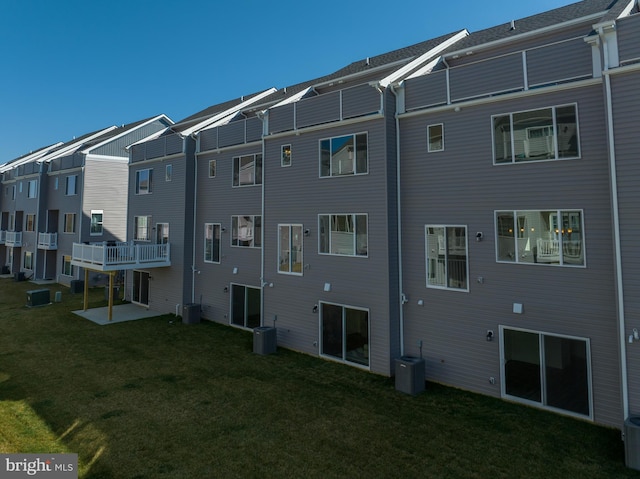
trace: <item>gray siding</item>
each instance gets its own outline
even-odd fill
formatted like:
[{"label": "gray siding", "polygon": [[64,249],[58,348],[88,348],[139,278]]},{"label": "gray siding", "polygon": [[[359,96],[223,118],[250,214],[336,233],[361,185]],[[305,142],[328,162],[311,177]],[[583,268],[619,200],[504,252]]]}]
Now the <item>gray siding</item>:
[{"label": "gray siding", "polygon": [[172,134],[168,134],[159,138],[135,145],[131,146],[131,153],[130,158],[132,162],[136,162],[178,154],[183,152],[183,139],[176,133]]},{"label": "gray siding", "polygon": [[627,18],[620,19],[617,23],[617,33],[620,62],[630,62],[640,60],[640,14],[636,14]]},{"label": "gray siding", "polygon": [[[418,355],[418,340],[424,341],[424,353],[427,363],[427,378],[495,396],[500,396],[500,360],[499,341],[487,342],[484,335],[490,328],[497,336],[500,325],[591,339],[594,417],[597,422],[619,426],[621,418],[618,376],[616,320],[605,128],[601,87],[577,89],[466,108],[461,112],[449,111],[401,120],[401,132],[404,286],[409,302],[405,306],[405,343],[409,354]],[[578,208],[584,211],[587,268],[576,268],[520,264],[496,263],[494,210],[547,209]],[[492,161],[491,118],[493,114],[578,102],[582,159],[495,166]],[[424,228],[428,225],[466,225],[469,242],[469,293],[426,288],[425,244]],[[445,152],[426,153],[426,128],[429,123],[444,123]],[[512,314],[512,303],[524,304],[524,315]],[[482,242],[473,240],[477,231],[485,234]],[[499,383],[491,386],[488,377],[495,377]]]},{"label": "gray siding", "polygon": [[325,94],[309,98],[303,99],[296,103],[296,127],[301,128],[339,120],[341,112],[340,109],[340,91]]},{"label": "gray siding", "polygon": [[516,53],[488,60],[459,67],[455,67],[450,70],[450,82],[451,100],[456,101],[485,95],[491,93],[497,93],[515,90],[524,88],[524,82],[522,64],[522,57],[520,53]]},{"label": "gray siding", "polygon": [[529,50],[526,55],[529,87],[555,82],[560,82],[574,79],[591,77],[593,73],[592,64],[592,47],[581,38],[567,41]]},{"label": "gray siding", "polygon": [[129,154],[126,148],[132,144],[145,138],[167,127],[170,124],[164,120],[157,120],[142,127],[136,127],[121,137],[109,142],[103,146],[92,151],[92,154],[96,155],[113,156],[128,158]]},{"label": "gray siding", "polygon": [[269,133],[272,134],[292,130],[295,128],[295,104],[291,103],[270,109],[268,113],[268,123]]},{"label": "gray siding", "polygon": [[[640,97],[637,92],[640,81],[640,72],[636,70],[623,75],[612,75],[613,107],[615,136],[620,225],[621,244],[623,261],[622,269],[625,300],[624,307],[627,334],[631,334],[633,328],[640,329],[640,298],[637,293],[640,286],[640,248],[637,239],[640,234],[640,192],[638,188],[638,180],[640,173],[640,166],[637,161],[640,142],[638,137],[637,116],[640,109]],[[625,341],[622,347],[627,347],[629,379],[629,399],[631,415],[640,413],[640,385],[636,378],[636,373],[640,367],[640,350],[637,343],[629,344]]]},{"label": "gray siding", "polygon": [[447,104],[447,74],[445,70],[441,70],[429,74],[414,78],[405,81],[405,106],[406,110],[410,110],[443,104]]}]

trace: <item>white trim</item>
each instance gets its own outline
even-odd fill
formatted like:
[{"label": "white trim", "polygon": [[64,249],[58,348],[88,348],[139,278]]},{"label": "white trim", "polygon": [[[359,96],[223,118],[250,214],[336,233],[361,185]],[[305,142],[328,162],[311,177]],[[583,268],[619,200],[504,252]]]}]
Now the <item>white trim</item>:
[{"label": "white trim", "polygon": [[[99,148],[124,136],[129,133],[137,130],[152,123],[161,119],[166,119],[170,124],[174,124],[174,122],[164,114],[160,114],[150,119],[145,122],[133,127],[128,128],[120,134],[116,135],[105,140],[86,149],[80,151],[80,153],[87,155],[93,150]],[[121,128],[125,126],[124,124]]]},{"label": "white trim", "polygon": [[308,93],[314,89],[311,87],[309,87],[281,101],[270,107],[267,111],[274,108],[288,104],[296,102],[302,98]]},{"label": "white trim", "polygon": [[[222,227],[221,223],[216,223],[204,222],[204,230],[203,253],[203,262],[206,264],[220,264],[222,257]],[[218,253],[218,260],[207,260],[206,257],[207,231],[207,228],[210,224],[213,228],[212,229],[212,236],[215,232],[215,226],[218,226],[219,230]],[[212,258],[213,256],[213,245],[212,247]],[[213,235],[212,237],[212,243],[213,241]]]},{"label": "white trim", "polygon": [[88,136],[76,141],[75,140],[65,145],[56,151],[37,160],[39,163],[46,162],[50,162],[55,159],[65,156],[72,151],[78,149],[85,143],[92,140],[97,138],[107,133],[112,131],[118,127],[112,126],[99,131],[92,135]]},{"label": "white trim", "polygon": [[[372,357],[371,350],[371,313],[370,308],[365,308],[327,301],[320,300],[318,303],[318,354],[321,358],[337,362],[366,370],[370,370]],[[345,359],[346,353],[346,329],[345,310],[347,309],[367,312],[367,327],[368,363],[365,365]],[[322,330],[323,326],[322,307],[323,304],[334,306],[342,308],[342,325],[341,323],[342,333],[341,341],[343,350],[340,358],[323,353],[323,337]]]},{"label": "white trim", "polygon": [[[468,226],[460,224],[425,224],[424,229],[425,261],[425,278],[426,288],[459,292],[469,292],[470,288],[469,271],[469,249]],[[428,228],[444,228],[444,241],[447,242],[447,229],[454,228],[464,228],[465,232],[465,259],[466,287],[464,288],[457,288],[446,285],[442,286],[431,284],[429,282],[429,258],[427,235],[428,237]],[[445,259],[448,264],[448,254],[445,246]],[[448,280],[448,276],[444,279]]]},{"label": "white trim", "polygon": [[291,248],[289,251],[289,258],[288,265],[289,267],[287,271],[282,271],[280,268],[280,261],[279,263],[281,248],[281,237],[280,232],[281,228],[288,228],[289,232],[289,243],[291,246],[292,240],[293,227],[300,227],[301,243],[301,250],[302,258],[304,258],[304,226],[300,223],[278,223],[277,228],[278,239],[277,242],[277,257],[278,255],[276,270],[277,274],[283,274],[297,276],[303,276],[304,272],[304,259],[300,260],[301,267],[301,271],[299,272],[292,271],[291,254]]}]

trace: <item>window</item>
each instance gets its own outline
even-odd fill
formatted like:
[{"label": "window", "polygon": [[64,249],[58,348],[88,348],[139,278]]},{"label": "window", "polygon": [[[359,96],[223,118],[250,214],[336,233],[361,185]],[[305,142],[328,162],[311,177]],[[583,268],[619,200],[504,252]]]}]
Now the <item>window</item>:
[{"label": "window", "polygon": [[35,218],[36,220],[35,214],[27,214],[25,217],[25,231],[30,232],[34,232],[35,230]]},{"label": "window", "polygon": [[24,263],[23,265],[25,270],[32,270],[33,268],[33,253],[29,251],[25,251],[24,256]]},{"label": "window", "polygon": [[323,177],[366,174],[368,170],[368,157],[367,136],[366,132],[354,135],[351,135],[320,140],[320,176]]},{"label": "window", "polygon": [[573,104],[542,109],[492,116],[492,123],[494,164],[505,164],[532,161],[576,158],[580,157],[577,115],[577,106]]},{"label": "window", "polygon": [[12,188],[12,195],[11,199],[14,200],[16,199],[16,185],[13,185]]},{"label": "window", "polygon": [[496,211],[496,249],[497,261],[504,262],[551,264],[569,266],[584,266],[584,239],[583,216],[581,211],[567,210],[568,211],[554,210],[530,211]]},{"label": "window", "polygon": [[103,210],[91,210],[90,235],[101,235],[103,232]]},{"label": "window", "polygon": [[278,225],[279,234],[278,241],[279,262],[278,265],[278,273],[303,274],[303,234],[302,225],[286,225]]},{"label": "window", "polygon": [[436,152],[444,150],[444,141],[443,124],[434,124],[428,126],[427,131],[428,129],[427,137],[428,135],[428,152]]},{"label": "window", "polygon": [[221,225],[219,224],[205,223],[205,230],[204,253],[204,261],[207,262],[220,263],[220,259],[221,245],[220,241]]},{"label": "window", "polygon": [[291,146],[292,145],[288,144],[287,145],[283,145],[281,151],[281,165],[282,167],[286,167],[291,166]]},{"label": "window", "polygon": [[59,184],[59,177],[56,176],[54,180],[54,190],[58,190]]},{"label": "window", "polygon": [[37,190],[38,180],[33,179],[35,180],[32,180],[28,181],[28,185],[27,196],[29,198],[36,198],[37,196]]},{"label": "window", "polygon": [[232,246],[251,247],[261,247],[261,216],[232,216]]},{"label": "window", "polygon": [[209,178],[214,178],[216,175],[216,160],[210,160],[209,163]]},{"label": "window", "polygon": [[19,186],[19,193],[22,193],[23,191],[23,182],[21,181],[18,186]]},{"label": "window", "polygon": [[501,327],[502,371],[502,395],[526,403],[562,411],[581,416],[592,417],[591,402],[590,344],[588,339],[558,336],[545,333],[505,328]]},{"label": "window", "polygon": [[167,164],[165,168],[165,181],[167,182],[171,182],[172,180],[172,166],[171,164]]},{"label": "window", "polygon": [[262,183],[262,154],[256,154],[252,155],[247,155],[233,158],[233,186],[244,186],[257,185]]},{"label": "window", "polygon": [[156,244],[160,244],[164,245],[169,243],[169,223],[156,223]]},{"label": "window", "polygon": [[64,233],[73,233],[75,232],[76,224],[76,214],[74,213],[65,213],[64,216]]},{"label": "window", "polygon": [[143,241],[150,241],[150,232],[151,216],[134,216],[134,240]]},{"label": "window", "polygon": [[77,193],[77,175],[66,176],[66,185],[65,194],[68,196],[76,195]]},{"label": "window", "polygon": [[232,284],[231,291],[231,324],[247,328],[255,328],[260,326],[261,322],[260,308],[261,298],[261,289],[234,284]]},{"label": "window", "polygon": [[355,256],[368,256],[368,244],[367,225],[368,219],[366,214],[333,214],[331,215],[319,215],[319,253],[324,254]]},{"label": "window", "polygon": [[65,255],[64,257],[63,255],[63,263],[62,274],[66,276],[73,276],[74,274],[74,267],[71,263],[71,256],[69,256]]},{"label": "window", "polygon": [[321,327],[321,354],[338,360],[363,366],[369,366],[369,319],[367,310],[326,303],[321,303],[320,321]]},{"label": "window", "polygon": [[426,252],[427,287],[461,290],[468,291],[468,253],[467,234],[465,226],[426,226],[425,240]]},{"label": "window", "polygon": [[142,170],[136,171],[136,189],[135,191],[137,195],[150,194],[152,191],[152,169],[146,169]]}]

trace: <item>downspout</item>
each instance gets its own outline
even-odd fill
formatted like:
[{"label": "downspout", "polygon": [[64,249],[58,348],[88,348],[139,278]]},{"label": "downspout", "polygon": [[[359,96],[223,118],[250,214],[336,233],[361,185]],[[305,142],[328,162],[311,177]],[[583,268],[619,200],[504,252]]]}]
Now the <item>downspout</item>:
[{"label": "downspout", "polygon": [[400,356],[404,356],[405,351],[404,338],[404,312],[405,296],[403,290],[403,269],[402,246],[402,225],[401,190],[401,172],[400,123],[399,124],[400,99],[395,84],[388,85],[396,99],[395,123],[396,129],[396,180],[397,224],[398,276],[398,290],[400,303],[399,308],[399,328]]},{"label": "downspout", "polygon": [[[196,140],[196,145],[194,155],[194,168],[193,207],[192,205],[193,213],[193,223],[192,246],[192,263],[191,270],[192,274],[191,293],[191,304],[195,303],[195,288],[196,266],[196,234],[197,230],[196,219],[197,206],[198,168],[198,161],[199,143],[197,138],[192,135],[192,139]],[[185,162],[188,161],[186,157],[187,144],[187,140],[185,137]],[[199,308],[203,308],[201,304]]]},{"label": "downspout", "polygon": [[598,32],[603,41],[604,65],[604,76],[607,110],[608,146],[611,188],[613,223],[613,232],[615,263],[616,287],[618,316],[619,338],[620,344],[621,390],[623,414],[625,422],[629,416],[628,380],[625,323],[624,298],[622,271],[622,265],[618,197],[616,160],[614,138],[611,81],[609,71],[609,58],[607,40],[603,27],[599,27]]},{"label": "downspout", "polygon": [[[44,163],[40,163],[38,180],[37,195],[36,217],[35,220],[35,248],[33,262],[33,270],[32,277],[34,280],[37,279],[37,273],[38,257],[39,247],[38,249],[40,229],[39,225],[41,220],[40,215],[40,207],[42,199],[43,176],[42,172],[44,168]],[[46,254],[45,256],[45,262],[46,260]]]},{"label": "downspout", "polygon": [[[80,189],[80,211],[78,225],[78,242],[82,244],[82,219],[84,210],[84,206],[83,201],[85,184],[86,180],[85,173],[86,155],[83,159],[83,164],[81,168],[81,177],[82,185]],[[79,279],[79,269],[81,268],[76,268],[76,279]]]},{"label": "downspout", "polygon": [[265,243],[264,239],[265,225],[265,168],[266,164],[265,153],[265,133],[267,129],[267,116],[258,114],[263,124],[263,133],[261,136],[262,164],[261,175],[262,175],[261,194],[261,259],[260,282],[261,293],[260,300],[260,311],[261,325],[264,325],[264,294],[266,281],[264,276],[265,272]]}]

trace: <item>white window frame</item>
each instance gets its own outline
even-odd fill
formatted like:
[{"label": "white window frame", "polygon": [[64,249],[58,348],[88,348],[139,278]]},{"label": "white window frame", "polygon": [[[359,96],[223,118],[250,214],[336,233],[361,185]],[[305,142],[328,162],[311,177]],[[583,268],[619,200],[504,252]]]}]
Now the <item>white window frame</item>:
[{"label": "white window frame", "polygon": [[[437,123],[435,124],[431,124],[427,126],[427,153],[439,152],[444,151],[444,123]],[[440,144],[438,148],[436,143],[432,143],[432,139],[431,130],[437,127],[441,128],[440,129]]]},{"label": "white window frame", "polygon": [[[135,215],[134,218],[133,233],[133,237],[135,241],[151,242],[151,215]],[[144,218],[146,223],[145,225],[140,225],[140,218]],[[144,232],[144,236],[140,236],[140,232]]]},{"label": "white window frame", "polygon": [[[90,225],[90,236],[101,236],[104,231],[104,214],[103,210],[91,210]],[[94,223],[94,215],[100,215],[101,218],[99,222],[97,221]],[[94,224],[99,225],[99,231],[94,231]]]},{"label": "white window frame", "polygon": [[[368,243],[369,225],[367,213],[333,213],[329,214],[318,214],[318,254],[325,255],[364,258],[368,257]],[[349,233],[353,234],[353,253],[333,252],[339,244],[339,238],[344,235],[335,236],[338,233]],[[358,217],[364,217],[366,227],[365,246],[366,254],[358,254],[358,241],[359,237],[358,226]],[[338,221],[338,217],[348,217],[351,216],[351,225],[354,230],[345,232],[341,231],[332,232],[332,225]],[[324,233],[323,218],[328,217],[328,229]],[[323,249],[323,239],[326,244]]]},{"label": "white window frame", "polygon": [[[318,144],[319,150],[319,178],[328,178],[363,175],[368,174],[369,157],[368,136],[368,132],[359,132],[357,133],[342,135],[320,139]],[[352,137],[353,150],[347,149],[347,165],[351,162],[351,171],[347,168],[343,174],[342,165],[343,160],[332,153],[332,146],[334,141],[337,141]],[[365,136],[366,150],[366,157],[365,159],[366,167],[364,171],[358,171],[358,137]],[[322,146],[326,146],[327,141],[329,147],[328,152],[328,174],[323,174],[323,170],[327,170],[323,166],[323,152],[328,151]],[[334,171],[334,163],[339,164],[338,171]]]},{"label": "white window frame", "polygon": [[[427,224],[424,229],[425,251],[426,285],[427,288],[439,289],[452,291],[465,292],[469,292],[469,258],[468,235],[468,229],[466,225],[439,225]],[[450,253],[448,242],[448,230],[453,229],[459,229],[461,228],[465,231],[464,246],[465,266],[464,271],[465,287],[459,287],[450,286],[451,272],[449,269],[450,263],[449,259]],[[438,254],[444,256],[444,277],[445,285],[434,283],[430,283],[430,279],[435,278],[437,274],[430,265],[432,259],[429,255],[429,228],[443,228],[443,238],[437,238]]]},{"label": "white window frame", "polygon": [[26,270],[33,270],[33,252],[29,251],[25,251],[24,256],[23,264],[23,268]]},{"label": "white window frame", "polygon": [[[29,213],[25,215],[25,232],[35,232],[36,228],[36,215],[32,213]],[[31,230],[30,227],[30,223],[29,218],[31,217],[32,218],[31,225]]]},{"label": "white window frame", "polygon": [[155,244],[168,244],[170,240],[169,239],[169,222],[160,222],[155,224],[155,229],[156,233],[155,234]]},{"label": "white window frame", "polygon": [[172,164],[167,164],[165,167],[165,182],[171,182],[172,180]]},{"label": "white window frame", "polygon": [[[203,254],[204,262],[207,263],[220,264],[221,260],[222,231],[221,223],[204,223],[204,241],[203,245],[204,247]],[[215,243],[214,239],[215,237],[216,227],[218,231],[217,260],[215,258],[216,255],[214,254],[216,250],[214,249]],[[207,250],[207,245],[209,242],[211,245],[210,251],[211,253],[208,259]],[[208,239],[209,228],[211,232],[211,237]]]},{"label": "white window frame", "polygon": [[[262,232],[262,219],[261,215],[235,215],[231,217],[231,247],[252,248],[261,248],[262,240],[261,236]],[[241,236],[239,230],[240,226],[239,221],[240,218],[251,218],[250,224],[251,223],[253,230],[251,235],[250,244],[243,245],[239,243],[246,240],[240,240]],[[259,219],[260,225],[256,228],[256,219]]]},{"label": "white window frame", "polygon": [[71,262],[72,258],[70,255],[64,255],[62,258],[62,264],[63,262],[62,271],[62,275],[64,276],[73,277],[75,270],[74,272],[75,267],[74,266]]},{"label": "white window frame", "polygon": [[[141,169],[136,171],[135,180],[135,195],[142,195],[151,194],[153,190],[153,168],[147,168],[145,169]],[[146,186],[142,186],[142,184],[146,179]]]},{"label": "white window frame", "polygon": [[[76,230],[76,213],[64,213],[63,218],[63,233],[70,234],[75,234]],[[68,223],[68,218],[72,218],[72,228],[70,231],[68,228],[69,224]]]},{"label": "white window frame", "polygon": [[[281,274],[286,274],[299,276],[303,276],[304,266],[304,232],[302,224],[278,224],[278,259],[277,272]],[[300,242],[300,252],[296,251],[296,260],[298,255],[300,255],[300,260],[292,264],[292,260],[294,229],[299,230]],[[281,231],[286,228],[288,231],[288,245],[282,245],[282,235]],[[293,271],[293,264],[300,264],[300,271]],[[282,268],[286,265],[286,268]]]},{"label": "white window frame", "polygon": [[27,198],[37,198],[38,179],[33,179],[28,181],[27,188]]},{"label": "white window frame", "polygon": [[54,179],[54,190],[58,190],[59,186],[59,178],[57,175]]},{"label": "white window frame", "polygon": [[208,177],[211,178],[215,178],[216,176],[217,166],[216,161],[214,158],[213,160],[209,160],[208,167],[209,165],[208,172]]},{"label": "white window frame", "polygon": [[[495,255],[497,263],[558,267],[581,268],[586,268],[587,264],[586,257],[586,243],[584,210],[576,208],[561,209],[495,210],[494,215]],[[543,212],[547,213],[551,216],[555,216],[556,226],[551,225],[552,220],[550,218],[550,230],[545,230],[548,238],[539,238],[540,230],[536,236],[536,244],[527,244],[528,236],[520,233],[520,227],[525,225],[520,223],[520,217],[528,213],[539,214]],[[500,255],[503,244],[508,244],[510,236],[504,237],[500,235],[499,215],[510,215],[513,219],[513,231],[507,232],[513,236],[513,260],[501,259]],[[557,225],[558,218],[562,218],[564,213],[569,214],[569,219],[572,224],[568,226],[566,234],[574,235],[574,227],[579,227],[580,239],[564,239],[565,231],[562,225]],[[551,252],[543,256],[538,249],[539,242],[553,242],[553,251],[557,250],[551,261]],[[575,220],[575,213],[579,213],[579,222]],[[532,261],[524,261],[525,257],[531,257]],[[533,252],[535,246],[537,255],[534,259]],[[537,225],[528,226],[526,227],[535,229]],[[523,250],[520,243],[524,243]]]},{"label": "white window frame", "polygon": [[[263,162],[262,153],[255,153],[253,154],[243,155],[235,157],[232,160],[233,169],[232,176],[232,187],[236,188],[245,187],[258,186],[262,184],[262,176]],[[253,159],[248,164],[252,165],[249,169],[247,166],[246,171],[251,171],[251,177],[252,181],[242,180],[243,165],[242,162],[250,159]]]},{"label": "white window frame", "polygon": [[[322,301],[318,301],[319,311],[319,317],[318,321],[319,333],[319,355],[323,358],[367,370],[370,370],[371,360],[371,314],[370,309],[337,303]],[[363,311],[367,313],[367,364],[363,364],[349,359],[347,348],[347,331],[346,316],[347,310]],[[324,353],[325,347],[324,341],[323,320],[323,305],[328,305],[342,308],[342,336],[341,340],[342,344],[342,353],[340,358],[333,355]]]},{"label": "white window frame", "polygon": [[281,167],[290,167],[292,163],[292,151],[291,144],[286,144],[281,146]]},{"label": "white window frame", "polygon": [[[555,161],[581,159],[581,146],[578,104],[574,102],[565,104],[554,105],[545,107],[499,114],[491,115],[492,151],[493,165],[498,166],[547,161]],[[531,131],[544,131],[545,129],[553,131],[553,142],[554,158],[538,158],[524,157],[519,160],[515,153],[514,115],[524,114],[539,111],[541,112],[546,110],[551,110],[552,116],[552,124],[524,128],[528,140]],[[560,108],[574,107],[575,115],[575,120],[576,156],[560,156],[557,111]],[[509,116],[509,138],[508,142],[511,153],[511,157],[510,161],[496,161],[496,131],[495,120]],[[506,142],[503,142],[506,149]]]},{"label": "white window frame", "polygon": [[78,175],[70,175],[65,178],[65,195],[68,196],[73,196],[77,195],[77,185]]}]

